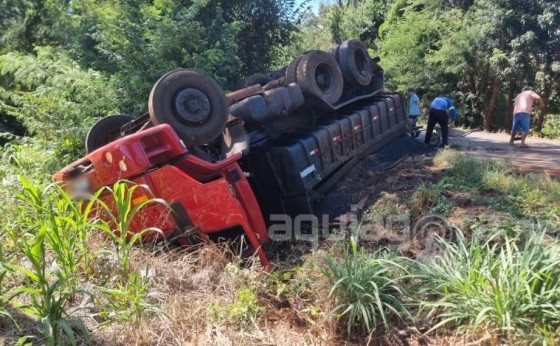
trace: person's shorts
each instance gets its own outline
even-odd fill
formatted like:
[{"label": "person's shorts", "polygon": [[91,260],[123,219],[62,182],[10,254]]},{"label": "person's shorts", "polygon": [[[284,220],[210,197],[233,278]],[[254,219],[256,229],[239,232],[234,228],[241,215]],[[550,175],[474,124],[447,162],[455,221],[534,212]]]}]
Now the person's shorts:
[{"label": "person's shorts", "polygon": [[523,133],[527,133],[529,132],[530,124],[530,114],[526,113],[515,113],[514,116],[513,122],[512,133],[515,133],[520,126],[521,128]]},{"label": "person's shorts", "polygon": [[409,114],[409,119],[414,120],[416,120],[419,116],[420,115],[415,115]]}]

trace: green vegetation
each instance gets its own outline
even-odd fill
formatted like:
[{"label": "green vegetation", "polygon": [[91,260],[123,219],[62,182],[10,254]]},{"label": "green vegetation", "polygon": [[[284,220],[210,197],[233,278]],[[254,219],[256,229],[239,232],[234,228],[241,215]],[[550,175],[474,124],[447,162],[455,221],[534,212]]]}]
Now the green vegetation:
[{"label": "green vegetation", "polygon": [[210,308],[210,313],[213,319],[220,323],[224,321],[243,327],[248,327],[252,324],[254,325],[264,310],[260,305],[254,292],[246,287],[237,291],[237,296],[235,301],[226,305],[224,308],[215,303]]},{"label": "green vegetation", "polygon": [[456,327],[460,331],[465,330],[481,334],[485,333],[508,340],[524,340],[541,343],[546,340],[551,345],[559,340],[560,314],[557,308],[560,291],[559,271],[560,267],[560,241],[551,239],[543,233],[533,233],[515,238],[504,237],[503,241],[497,241],[494,237],[503,236],[500,232],[488,241],[482,243],[475,237],[467,241],[463,236],[454,245],[441,240],[442,255],[424,263],[420,263],[418,269],[418,278],[423,281],[418,289],[418,297],[422,302],[420,311],[434,318],[436,322],[432,330],[449,325]]},{"label": "green vegetation", "polygon": [[405,271],[400,265],[378,252],[371,254],[366,254],[363,248],[359,249],[357,240],[352,238],[349,249],[339,258],[326,258],[324,273],[329,280],[332,287],[329,295],[339,303],[332,312],[340,319],[346,321],[348,335],[352,335],[353,329],[370,332],[379,324],[389,327],[389,320],[391,316],[399,317],[406,316],[406,309],[400,298],[403,293],[396,278]]},{"label": "green vegetation", "polygon": [[557,136],[558,128],[557,118],[560,111],[560,57],[556,49],[560,14],[555,0],[533,1],[529,3],[522,0],[479,0],[457,1],[427,0],[396,0],[390,1],[365,0],[361,1],[338,1],[334,4],[321,7],[317,16],[309,15],[303,22],[294,42],[299,53],[310,47],[328,48],[331,42],[341,42],[346,39],[358,37],[371,48],[372,53],[381,57],[389,88],[404,91],[409,87],[417,87],[425,105],[439,92],[446,92],[458,102],[460,114],[459,123],[474,127],[483,126],[486,130],[511,129],[514,98],[525,85],[529,85],[542,96],[547,105],[547,111],[537,113],[533,123],[533,131],[549,137]]},{"label": "green vegetation", "polygon": [[[98,316],[108,321],[121,318],[135,319],[147,311],[158,311],[151,307],[148,296],[149,280],[146,276],[136,272],[130,262],[129,253],[132,244],[115,242],[110,244],[105,240],[95,239],[94,233],[109,228],[108,221],[96,217],[96,210],[100,208],[99,193],[87,202],[75,202],[72,197],[57,185],[50,185],[44,188],[21,178],[23,192],[17,195],[17,217],[8,224],[2,237],[1,247],[2,283],[2,312],[7,317],[11,311],[18,311],[34,317],[40,322],[45,345],[75,344],[89,341],[89,332],[81,320],[69,312],[70,306],[79,298],[94,304],[87,309],[98,310]],[[114,258],[120,268],[125,270],[113,272],[112,263],[106,258]],[[126,190],[127,183],[116,183],[113,190],[120,191]],[[132,209],[129,203],[122,206],[126,210]],[[128,234],[128,228],[121,228],[124,234]]]},{"label": "green vegetation", "polygon": [[[325,274],[331,279],[332,289],[344,303],[333,310],[334,315],[345,317],[348,333],[352,336],[352,328],[361,328],[369,331],[377,326],[387,324],[386,313],[412,324],[413,320],[429,322],[432,326],[429,332],[448,328],[497,340],[520,341],[554,344],[559,341],[560,314],[557,308],[560,291],[560,282],[558,278],[560,261],[559,252],[560,242],[539,231],[511,238],[498,230],[487,242],[475,236],[467,240],[459,231],[457,242],[451,243],[439,238],[440,255],[421,261],[414,261],[402,256],[394,256],[390,261],[380,252],[371,253],[366,259],[363,248],[358,250],[355,240],[351,242],[353,256],[340,258],[336,261],[331,258],[325,264]],[[401,277],[397,284],[395,277]]]},{"label": "green vegetation", "polygon": [[504,209],[514,212],[518,215],[555,224],[556,226],[560,225],[560,184],[543,175],[535,174],[521,174],[514,171],[504,162],[473,158],[472,155],[449,150],[438,154],[434,159],[435,163],[448,168],[443,178],[437,185],[445,184],[448,189],[470,191],[475,196],[481,197],[488,192],[500,193],[494,200],[488,200],[492,206],[498,209]]}]

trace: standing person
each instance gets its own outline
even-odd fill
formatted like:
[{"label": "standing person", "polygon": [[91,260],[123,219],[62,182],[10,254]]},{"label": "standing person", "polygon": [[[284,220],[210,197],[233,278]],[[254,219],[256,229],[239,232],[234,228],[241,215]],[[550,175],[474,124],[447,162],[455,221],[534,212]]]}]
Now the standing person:
[{"label": "standing person", "polygon": [[409,88],[408,90],[409,102],[409,120],[411,131],[414,131],[415,126],[419,116],[421,115],[422,111],[422,110],[419,97],[416,93],[414,88]]},{"label": "standing person", "polygon": [[443,147],[448,145],[448,135],[449,131],[448,126],[449,122],[449,118],[451,118],[451,126],[453,127],[457,117],[457,111],[452,101],[448,96],[440,95],[433,100],[430,107],[428,122],[425,140],[425,143],[429,145],[435,125],[439,123],[442,133],[442,142],[441,146]]},{"label": "standing person", "polygon": [[509,144],[512,145],[514,144],[515,135],[518,128],[521,127],[522,134],[520,147],[523,148],[529,148],[525,143],[526,138],[530,128],[530,119],[534,99],[538,102],[540,108],[544,110],[545,106],[544,102],[541,96],[532,91],[529,87],[524,87],[521,93],[517,95],[515,102],[512,131]]}]

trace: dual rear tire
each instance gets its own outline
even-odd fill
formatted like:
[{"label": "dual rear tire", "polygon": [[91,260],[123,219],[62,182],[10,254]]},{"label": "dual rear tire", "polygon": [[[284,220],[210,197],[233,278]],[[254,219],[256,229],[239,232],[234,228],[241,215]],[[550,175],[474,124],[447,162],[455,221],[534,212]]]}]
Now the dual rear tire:
[{"label": "dual rear tire", "polygon": [[295,59],[287,68],[286,77],[288,83],[298,83],[305,93],[314,95],[329,103],[334,104],[340,99],[343,89],[343,79],[342,74],[338,65],[334,58],[329,54],[323,51],[315,50],[307,53]]},{"label": "dual rear tire", "polygon": [[366,48],[363,43],[357,40],[348,40],[328,53],[318,50],[311,51],[293,60],[288,66],[286,70],[286,79],[288,83],[298,83],[307,94],[311,94],[318,97],[331,104],[335,104],[340,98],[345,89],[354,89],[368,85],[371,83],[373,72],[373,66],[372,61]]}]

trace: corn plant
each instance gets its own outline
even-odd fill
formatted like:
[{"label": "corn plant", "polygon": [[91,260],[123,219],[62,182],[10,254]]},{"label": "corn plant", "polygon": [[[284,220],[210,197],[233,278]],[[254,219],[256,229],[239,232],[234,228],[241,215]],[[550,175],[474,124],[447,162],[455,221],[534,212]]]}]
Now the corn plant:
[{"label": "corn plant", "polygon": [[329,295],[339,304],[332,311],[338,318],[346,321],[347,331],[349,335],[356,329],[369,332],[381,324],[387,328],[389,324],[389,316],[402,317],[409,316],[406,306],[401,299],[403,292],[395,278],[397,271],[402,274],[406,271],[404,267],[391,259],[386,258],[379,252],[371,254],[366,254],[364,248],[359,248],[356,240],[352,237],[349,251],[340,259],[329,257],[326,260],[323,272],[329,280],[332,285]]},{"label": "corn plant", "polygon": [[125,181],[118,181],[110,188],[108,187],[100,189],[99,194],[109,193],[110,197],[110,204],[97,197],[96,202],[106,219],[105,221],[102,220],[95,226],[100,230],[106,233],[115,243],[121,273],[125,274],[129,272],[130,268],[130,256],[134,245],[140,241],[143,235],[147,232],[160,232],[160,230],[154,227],[150,227],[133,233],[131,229],[131,224],[137,214],[143,209],[154,203],[159,203],[166,205],[164,200],[156,198],[149,198],[142,202],[135,205],[133,201],[136,189],[143,189],[148,192],[150,191],[148,186],[135,184]]},{"label": "corn plant", "polygon": [[[542,234],[530,238],[524,242],[518,242],[517,238],[506,238],[503,242],[493,242],[494,237],[488,242],[480,243],[475,239],[469,243],[461,236],[456,245],[440,240],[443,251],[441,256],[424,263],[420,263],[417,268],[422,287],[418,292],[417,298],[425,301],[420,306],[426,317],[436,321],[432,330],[444,327],[452,327],[464,330],[492,332],[497,337],[532,339],[540,343],[550,339],[554,342],[560,341],[560,335],[545,334],[551,330],[560,331],[560,242],[556,240],[545,242]],[[523,248],[519,247],[518,243],[524,243]]]},{"label": "corn plant", "polygon": [[[53,185],[44,190],[32,184],[24,178],[20,177],[24,192],[17,197],[24,204],[20,211],[20,218],[16,224],[19,228],[9,227],[6,232],[17,252],[21,263],[3,262],[3,266],[9,273],[23,278],[22,284],[11,288],[6,294],[8,300],[16,308],[41,320],[46,344],[51,345],[59,344],[63,340],[67,340],[72,344],[77,344],[78,336],[74,330],[79,330],[84,337],[88,338],[88,332],[82,323],[69,318],[66,313],[67,304],[80,292],[77,274],[81,262],[85,255],[85,248],[83,244],[87,239],[89,224],[82,214],[70,212],[75,206],[70,197]],[[15,301],[19,296],[26,296],[25,303]]]},{"label": "corn plant", "polygon": [[[118,275],[112,278],[110,286],[96,286],[97,291],[102,295],[94,299],[101,308],[98,315],[106,320],[125,320],[136,319],[146,312],[162,313],[149,302],[150,294],[150,279],[147,266],[143,274],[137,274],[131,267],[130,257],[134,247],[146,232],[160,232],[158,228],[150,227],[132,233],[131,225],[136,215],[145,208],[154,203],[159,203],[166,205],[162,199],[149,198],[140,203],[134,204],[135,192],[139,189],[143,189],[145,193],[150,193],[149,187],[132,183],[127,181],[118,181],[111,187],[106,187],[99,190],[95,198],[96,207],[102,218],[98,218],[95,227],[108,235],[115,245],[114,255],[118,259],[119,269]],[[101,194],[109,197],[101,199]]]}]

